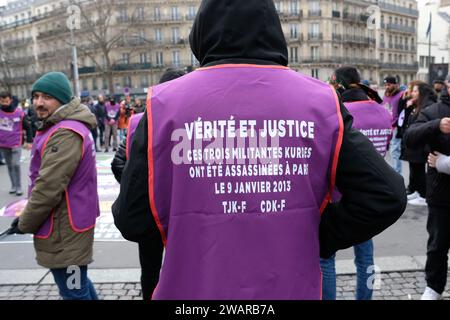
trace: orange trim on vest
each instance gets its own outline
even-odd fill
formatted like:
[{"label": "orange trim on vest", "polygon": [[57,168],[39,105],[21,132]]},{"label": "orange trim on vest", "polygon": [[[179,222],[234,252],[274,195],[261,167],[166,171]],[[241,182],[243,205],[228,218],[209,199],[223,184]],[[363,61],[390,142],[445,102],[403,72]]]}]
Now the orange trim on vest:
[{"label": "orange trim on vest", "polygon": [[54,221],[53,223],[54,217],[54,209],[52,209],[51,214],[51,225],[49,231],[49,233],[47,235],[43,236],[34,235],[35,238],[42,239],[48,239],[52,233],[53,229]]},{"label": "orange trim on vest", "polygon": [[358,101],[346,102],[343,104],[348,104],[363,103],[373,103],[373,102],[377,103],[373,100],[365,100],[361,101]]},{"label": "orange trim on vest", "polygon": [[201,71],[213,69],[232,68],[255,68],[274,69],[281,69],[290,70],[290,68],[284,66],[274,65],[266,65],[246,64],[224,64],[220,65],[217,65],[209,67],[201,67],[196,70]]},{"label": "orange trim on vest", "polygon": [[[80,158],[83,158],[85,153],[84,144],[84,136],[79,132],[75,129],[63,126],[61,126],[49,135],[49,136],[44,143],[43,147],[41,151],[41,160],[46,147],[48,142],[53,135],[60,129],[65,129],[70,130],[76,133],[81,137],[83,141],[82,146],[82,157]],[[87,231],[95,227],[95,224],[87,228],[83,229],[77,229],[73,223],[71,210],[70,207],[70,203],[67,188],[65,191],[66,204],[68,212],[69,220],[73,231],[80,233]],[[46,237],[44,237],[44,239],[49,237],[51,233],[50,231],[50,234]],[[53,220],[52,222],[52,227],[53,225]]]},{"label": "orange trim on vest", "polygon": [[165,232],[158,215],[155,203],[154,194],[154,173],[153,150],[153,125],[151,97],[152,97],[152,88],[149,88],[147,99],[148,133],[148,176],[149,198],[151,211],[153,216],[161,235],[164,248],[166,245],[166,237]]},{"label": "orange trim on vest", "polygon": [[333,158],[331,175],[330,180],[330,185],[329,190],[320,208],[321,215],[330,201],[331,201],[333,192],[335,187],[336,173],[339,157],[340,152],[342,145],[344,129],[343,119],[341,113],[339,99],[336,93],[334,88],[330,85],[332,92],[335,99],[337,116],[338,116],[339,125],[339,129],[338,138],[336,143],[335,150]]},{"label": "orange trim on vest", "polygon": [[74,224],[73,222],[71,209],[69,197],[67,189],[66,188],[65,193],[66,203],[68,212],[69,220],[73,231],[80,233],[87,231],[95,227],[95,222],[92,226],[82,229],[77,229]]}]

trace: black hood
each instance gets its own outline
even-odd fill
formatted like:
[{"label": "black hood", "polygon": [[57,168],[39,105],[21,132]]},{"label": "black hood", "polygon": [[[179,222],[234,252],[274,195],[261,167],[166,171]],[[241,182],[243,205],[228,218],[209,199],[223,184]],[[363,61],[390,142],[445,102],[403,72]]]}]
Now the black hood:
[{"label": "black hood", "polygon": [[226,63],[240,63],[275,64],[287,66],[288,62],[288,53],[286,43],[279,18],[272,0],[203,0],[198,11],[190,36],[190,44],[192,51],[202,66]]}]

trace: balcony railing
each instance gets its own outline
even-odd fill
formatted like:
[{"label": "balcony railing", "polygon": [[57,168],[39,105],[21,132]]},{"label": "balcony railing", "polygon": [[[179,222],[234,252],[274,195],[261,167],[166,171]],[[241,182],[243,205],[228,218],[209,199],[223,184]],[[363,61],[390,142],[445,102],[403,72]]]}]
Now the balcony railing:
[{"label": "balcony railing", "polygon": [[398,24],[393,23],[389,23],[382,27],[389,30],[398,31],[406,33],[411,33],[415,34],[416,33],[416,29],[413,27],[409,27]]},{"label": "balcony railing", "polygon": [[308,33],[308,40],[312,41],[316,41],[323,40],[323,34],[321,33]]},{"label": "balcony railing", "polygon": [[339,11],[333,10],[332,13],[332,17],[335,18],[340,18],[341,16],[341,12]]},{"label": "balcony railing", "polygon": [[296,12],[290,12],[288,13],[284,12],[280,12],[279,15],[280,19],[285,20],[301,18],[303,18],[303,10],[299,10]]},{"label": "balcony railing", "polygon": [[420,15],[419,14],[418,10],[414,9],[391,4],[379,1],[378,4],[382,9],[396,13],[399,13],[413,16],[417,17]]},{"label": "balcony railing", "polygon": [[392,63],[380,63],[380,68],[382,69],[386,69],[405,70],[416,71],[418,68],[418,62],[415,62],[411,64]]},{"label": "balcony railing", "polygon": [[355,14],[347,12],[343,12],[343,20],[345,20],[363,24],[364,23],[366,23],[369,16],[366,14]]},{"label": "balcony railing", "polygon": [[4,46],[9,48],[14,47],[22,46],[30,44],[32,41],[33,43],[33,39],[32,37],[28,37],[26,38],[13,40],[9,40],[4,42]]},{"label": "balcony railing", "polygon": [[360,64],[369,65],[378,65],[379,61],[375,59],[357,58],[348,57],[326,56],[322,57],[321,56],[317,57],[312,57],[304,59],[301,60],[300,63],[325,63],[346,64],[353,64],[362,65]]},{"label": "balcony railing", "polygon": [[308,17],[321,17],[322,15],[322,11],[320,10],[308,10]]}]

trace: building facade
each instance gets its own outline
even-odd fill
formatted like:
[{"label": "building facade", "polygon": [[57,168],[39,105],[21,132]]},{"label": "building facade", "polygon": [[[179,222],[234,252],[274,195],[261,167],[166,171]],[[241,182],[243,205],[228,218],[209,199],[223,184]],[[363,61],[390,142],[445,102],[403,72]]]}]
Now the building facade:
[{"label": "building facade", "polygon": [[[418,0],[420,14],[419,18],[418,39],[418,60],[419,64],[418,79],[425,81],[429,81],[429,63],[434,64],[444,64],[448,65],[450,61],[449,57],[450,23],[450,1],[443,1],[435,0],[434,2]],[[431,24],[430,35],[428,32],[428,28],[430,24],[430,14],[431,16]],[[439,77],[445,78],[446,74],[443,74]]]},{"label": "building facade", "polygon": [[[363,77],[375,85],[381,85],[384,77],[390,75],[397,76],[400,82],[405,83],[415,78],[417,71],[417,37],[416,33],[418,14],[416,1],[408,0],[375,1],[345,0],[332,1],[327,0],[273,0],[279,13],[289,50],[289,64],[293,69],[326,81],[336,68],[344,64],[357,65]],[[171,67],[192,69],[199,65],[190,51],[188,37],[201,0],[104,0],[100,1],[82,1],[79,5],[82,9],[79,28],[74,29],[74,37],[78,53],[78,67],[81,91],[91,95],[115,93],[145,94],[147,87],[157,82],[164,69]],[[12,91],[23,97],[29,95],[31,85],[37,76],[55,69],[72,75],[70,31],[67,24],[72,15],[68,10],[69,0],[28,0],[10,2],[0,14],[0,58],[9,63],[0,64],[0,72],[9,73],[11,77],[4,77],[11,86]],[[380,9],[375,15],[367,9],[374,4]],[[375,25],[367,25],[376,16]],[[106,7],[101,6],[102,2],[108,3]]]}]

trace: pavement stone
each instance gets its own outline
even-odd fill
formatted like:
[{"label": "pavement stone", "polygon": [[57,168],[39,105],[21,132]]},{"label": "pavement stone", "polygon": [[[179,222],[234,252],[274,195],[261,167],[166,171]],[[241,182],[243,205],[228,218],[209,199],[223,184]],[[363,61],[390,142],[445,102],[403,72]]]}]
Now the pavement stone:
[{"label": "pavement stone", "polygon": [[[373,295],[373,300],[419,300],[426,285],[424,277],[424,272],[397,272],[383,273],[382,272],[380,286],[375,288]],[[20,283],[16,285],[6,284],[0,286],[0,300],[61,300],[56,284],[49,284],[43,282],[40,284],[24,285]],[[140,283],[134,282],[128,282],[124,283],[108,283],[94,284],[100,299],[107,300],[142,300]],[[356,275],[337,275],[337,300],[355,300],[355,291]],[[450,272],[448,282],[449,286],[443,295],[445,300],[450,300]]]}]

